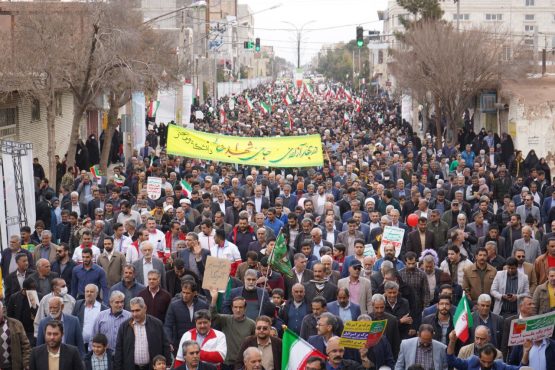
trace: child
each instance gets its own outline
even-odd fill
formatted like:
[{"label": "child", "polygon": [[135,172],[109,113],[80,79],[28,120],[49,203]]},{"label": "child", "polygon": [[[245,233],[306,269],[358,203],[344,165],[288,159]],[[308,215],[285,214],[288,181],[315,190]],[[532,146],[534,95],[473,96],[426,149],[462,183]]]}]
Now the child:
[{"label": "child", "polygon": [[158,355],[156,356],[155,356],[152,362],[153,370],[165,370],[167,369],[166,362],[166,358],[162,355]]},{"label": "child", "polygon": [[98,333],[93,337],[91,346],[92,350],[86,355],[84,360],[86,369],[95,370],[103,369],[112,370],[113,368],[113,354],[111,350],[107,348],[108,342],[106,335]]}]

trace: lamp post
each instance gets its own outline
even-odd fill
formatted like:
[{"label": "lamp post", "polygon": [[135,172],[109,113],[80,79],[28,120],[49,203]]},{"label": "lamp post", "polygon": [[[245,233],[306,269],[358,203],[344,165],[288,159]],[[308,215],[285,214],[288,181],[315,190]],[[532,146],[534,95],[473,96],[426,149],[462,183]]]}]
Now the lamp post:
[{"label": "lamp post", "polygon": [[300,27],[298,27],[294,24],[290,22],[285,21],[281,21],[294,27],[296,31],[297,35],[297,68],[300,68],[300,53],[301,37],[303,29],[309,24],[316,22],[314,21],[316,20],[312,20],[305,23]]}]

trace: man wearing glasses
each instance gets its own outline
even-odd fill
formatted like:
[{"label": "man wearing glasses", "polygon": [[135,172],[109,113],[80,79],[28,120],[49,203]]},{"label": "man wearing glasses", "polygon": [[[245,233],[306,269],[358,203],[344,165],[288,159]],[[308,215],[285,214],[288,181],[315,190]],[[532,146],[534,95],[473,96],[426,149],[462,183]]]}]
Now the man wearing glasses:
[{"label": "man wearing glasses", "polygon": [[[265,370],[281,370],[282,346],[282,340],[276,337],[270,336],[270,330],[272,326],[272,319],[267,316],[261,316],[256,319],[255,335],[247,337],[243,342],[239,353],[242,354],[250,347],[258,348],[262,353],[262,365]],[[238,356],[236,363],[236,368],[240,368],[243,364],[243,360],[242,356]]]},{"label": "man wearing glasses", "polygon": [[539,207],[535,205],[533,195],[528,193],[524,198],[524,204],[520,205],[516,208],[516,214],[520,215],[521,220],[526,220],[530,214],[538,224],[541,225],[541,218],[540,211]]}]

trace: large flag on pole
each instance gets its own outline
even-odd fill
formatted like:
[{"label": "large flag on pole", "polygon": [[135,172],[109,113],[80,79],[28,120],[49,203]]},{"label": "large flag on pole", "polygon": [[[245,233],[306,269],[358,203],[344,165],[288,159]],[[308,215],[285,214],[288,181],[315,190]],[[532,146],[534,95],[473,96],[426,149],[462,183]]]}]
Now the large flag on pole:
[{"label": "large flag on pole", "polygon": [[282,340],[282,361],[281,370],[301,370],[306,368],[308,358],[315,356],[325,359],[325,355],[320,352],[307,342],[292,331],[285,327]]},{"label": "large flag on pole", "polygon": [[254,109],[254,105],[250,98],[247,95],[246,98],[247,107],[250,113]]},{"label": "large flag on pole", "polygon": [[151,117],[152,118],[156,117],[156,114],[158,109],[160,105],[160,101],[156,100],[157,101],[151,100],[149,105],[147,117]]},{"label": "large flag on pole", "polygon": [[464,343],[469,339],[470,335],[470,328],[473,327],[473,320],[466,296],[464,294],[459,302],[454,316],[454,327],[457,337]]}]

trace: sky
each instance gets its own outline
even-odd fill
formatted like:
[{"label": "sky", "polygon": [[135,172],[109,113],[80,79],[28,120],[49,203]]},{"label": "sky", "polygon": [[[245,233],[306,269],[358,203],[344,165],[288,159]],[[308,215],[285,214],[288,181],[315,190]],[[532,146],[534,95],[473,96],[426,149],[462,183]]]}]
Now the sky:
[{"label": "sky", "polygon": [[[386,9],[388,0],[239,0],[239,4],[248,4],[254,16],[255,37],[260,37],[262,45],[272,45],[277,55],[286,59],[296,65],[297,59],[297,33],[293,25],[304,30],[301,34],[301,64],[308,63],[324,44],[328,44],[355,39],[357,25],[364,26],[365,36],[369,30],[377,30],[382,31],[382,22],[378,21],[377,11]],[[275,6],[279,6],[275,9],[267,10]]]}]

